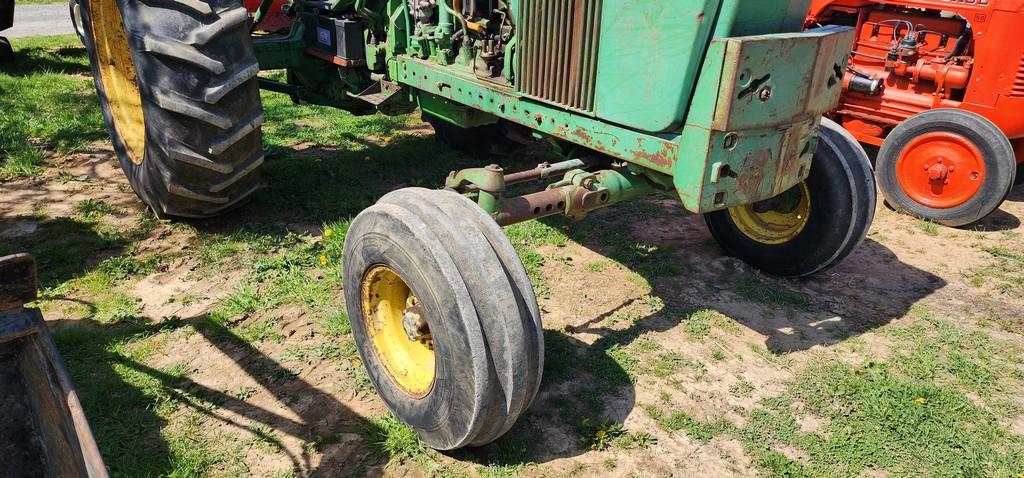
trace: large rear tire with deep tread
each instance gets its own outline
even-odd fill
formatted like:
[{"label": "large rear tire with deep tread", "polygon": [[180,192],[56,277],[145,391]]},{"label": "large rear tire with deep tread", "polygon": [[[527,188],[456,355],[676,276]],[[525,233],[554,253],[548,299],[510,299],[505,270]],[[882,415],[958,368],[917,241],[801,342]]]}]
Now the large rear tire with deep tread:
[{"label": "large rear tire with deep tread", "polygon": [[[259,186],[259,170],[264,160],[261,136],[263,115],[256,76],[259,70],[249,33],[249,16],[239,0],[82,0],[81,12],[84,36],[103,112],[119,161],[137,195],[159,216],[202,218],[217,215],[242,204]],[[123,112],[141,106],[141,118]],[[129,78],[117,85],[117,77]]]}]

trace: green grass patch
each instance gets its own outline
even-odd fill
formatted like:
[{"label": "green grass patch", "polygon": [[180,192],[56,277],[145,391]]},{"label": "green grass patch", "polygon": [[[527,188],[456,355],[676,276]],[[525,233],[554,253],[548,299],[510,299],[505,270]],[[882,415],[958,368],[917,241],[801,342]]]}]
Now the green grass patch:
[{"label": "green grass patch", "polygon": [[695,419],[688,414],[682,411],[667,412],[653,405],[646,405],[643,410],[657,423],[659,427],[669,432],[684,431],[686,435],[695,440],[706,443],[715,437],[731,431],[735,428],[733,424],[723,417],[707,422]]},{"label": "green grass patch", "polygon": [[107,135],[91,78],[87,76],[89,69],[85,49],[74,35],[49,37],[16,38],[11,41],[17,58],[0,69],[0,124],[0,181],[40,175],[43,162],[51,153],[64,154],[80,149],[90,141],[104,139]]},{"label": "green grass patch", "polygon": [[370,419],[371,425],[366,432],[367,439],[374,444],[391,459],[401,461],[410,459],[415,460],[425,459],[427,455],[426,449],[419,439],[414,430],[390,414],[383,417]]},{"label": "green grass patch", "polygon": [[997,290],[1003,293],[1014,293],[1024,289],[1024,251],[1018,248],[1011,248],[995,246],[989,246],[982,249],[991,256],[993,260],[991,264],[974,269],[965,275],[973,285],[978,286],[991,282]]},{"label": "green grass patch", "polygon": [[208,438],[200,434],[199,423],[186,420],[181,427],[165,428],[184,401],[195,399],[175,387],[185,372],[181,367],[159,370],[146,366],[144,360],[158,352],[154,339],[164,330],[171,330],[178,325],[148,326],[125,323],[105,326],[80,325],[59,329],[55,334],[55,340],[72,379],[78,386],[78,393],[106,464],[114,477],[163,476],[205,476],[220,459],[210,448]]}]

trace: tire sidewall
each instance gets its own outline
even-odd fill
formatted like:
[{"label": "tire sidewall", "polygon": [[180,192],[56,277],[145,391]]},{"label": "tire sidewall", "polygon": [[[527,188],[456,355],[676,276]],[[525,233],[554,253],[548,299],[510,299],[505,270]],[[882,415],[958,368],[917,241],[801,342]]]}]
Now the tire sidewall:
[{"label": "tire sidewall", "polygon": [[[421,438],[430,446],[446,450],[461,445],[462,432],[470,430],[475,420],[475,411],[464,405],[479,402],[474,366],[473,345],[461,317],[461,310],[455,300],[457,296],[443,278],[444,274],[432,258],[428,249],[415,241],[415,234],[394,235],[356,230],[349,230],[348,237],[355,239],[350,243],[347,239],[344,269],[345,294],[354,340],[371,379],[386,406],[406,423],[421,432]],[[435,382],[430,392],[423,398],[412,398],[399,388],[385,370],[372,345],[362,308],[361,285],[364,274],[376,265],[388,266],[402,277],[421,303],[426,313],[435,346]],[[392,237],[402,237],[402,244]],[[381,228],[379,220],[375,227]]]},{"label": "tire sidewall", "polygon": [[[964,110],[938,109],[924,112],[909,118],[891,131],[880,149],[876,163],[875,172],[878,184],[890,205],[903,212],[950,226],[962,226],[978,221],[992,212],[1002,203],[1013,184],[1015,173],[1013,149],[1008,140],[998,127],[982,116]],[[951,132],[962,136],[969,140],[981,151],[985,170],[985,179],[975,195],[962,204],[951,208],[933,208],[920,203],[909,197],[899,183],[897,169],[900,157],[908,143],[918,136],[932,132]]]},{"label": "tire sidewall", "polygon": [[[80,4],[83,39],[90,61],[90,66],[104,119],[110,136],[112,145],[120,166],[133,189],[142,201],[154,208],[159,210],[161,205],[152,203],[159,195],[153,189],[153,183],[149,179],[152,162],[147,160],[152,154],[159,154],[153,134],[154,128],[145,128],[146,143],[142,156],[141,164],[136,164],[131,160],[125,143],[115,125],[104,85],[100,75],[99,64],[93,39],[90,5],[90,1],[85,1]],[[142,41],[130,28],[135,10],[131,2],[126,0],[115,0],[121,13],[123,26],[125,31],[142,104],[143,120],[147,125],[152,114],[149,110],[154,107],[151,94],[143,75],[137,74],[141,71],[140,64],[140,52],[142,48]],[[158,170],[154,177],[162,184],[162,178]]]}]

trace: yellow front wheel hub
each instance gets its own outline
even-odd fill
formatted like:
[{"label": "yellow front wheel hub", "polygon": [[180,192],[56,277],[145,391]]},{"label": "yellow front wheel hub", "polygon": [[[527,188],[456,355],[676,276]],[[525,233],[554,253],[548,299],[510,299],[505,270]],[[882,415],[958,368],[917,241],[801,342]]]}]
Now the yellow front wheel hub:
[{"label": "yellow front wheel hub", "polygon": [[382,264],[371,268],[364,276],[361,288],[363,318],[376,356],[393,382],[408,395],[415,398],[425,397],[432,389],[435,377],[435,355],[433,342],[421,304],[403,279],[392,269]]},{"label": "yellow front wheel hub", "polygon": [[145,148],[145,128],[141,98],[135,69],[122,17],[116,0],[89,0],[89,17],[93,43],[100,79],[115,131],[125,147],[130,160],[136,164],[142,164]]},{"label": "yellow front wheel hub", "polygon": [[753,204],[730,208],[728,212],[731,219],[739,231],[749,238],[760,243],[773,245],[786,243],[797,237],[806,227],[811,210],[811,196],[805,181],[775,198]]}]

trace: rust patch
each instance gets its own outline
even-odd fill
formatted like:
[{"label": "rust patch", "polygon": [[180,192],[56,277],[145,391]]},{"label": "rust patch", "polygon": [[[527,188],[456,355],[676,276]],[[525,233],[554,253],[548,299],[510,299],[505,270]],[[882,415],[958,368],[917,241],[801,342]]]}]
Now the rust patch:
[{"label": "rust patch", "polygon": [[583,142],[583,145],[589,145],[593,143],[593,137],[586,129],[582,128],[577,128],[573,131],[572,136],[578,139]]},{"label": "rust patch", "polygon": [[736,192],[746,198],[755,197],[759,191],[765,174],[769,172],[769,165],[772,157],[771,150],[765,149],[752,151],[744,158],[741,169],[736,182]]},{"label": "rust patch", "polygon": [[677,143],[667,142],[663,142],[661,149],[653,153],[643,150],[644,142],[638,138],[638,149],[626,151],[635,162],[651,164],[662,168],[669,169],[672,167],[677,157],[678,147]]}]

